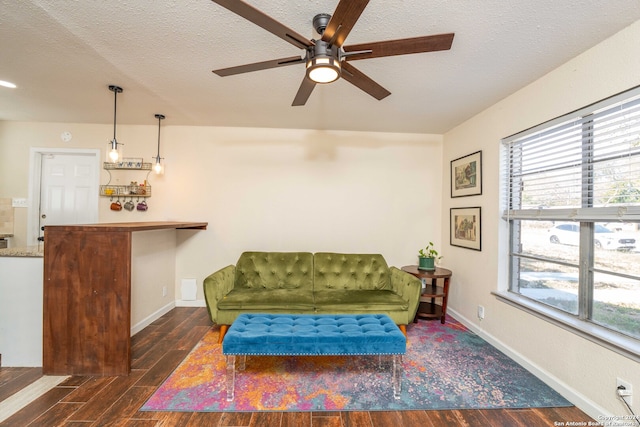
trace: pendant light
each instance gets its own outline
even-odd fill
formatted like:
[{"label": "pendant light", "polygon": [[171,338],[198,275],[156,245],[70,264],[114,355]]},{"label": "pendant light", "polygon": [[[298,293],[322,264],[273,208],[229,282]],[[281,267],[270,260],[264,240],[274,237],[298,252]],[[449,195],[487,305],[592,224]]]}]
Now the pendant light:
[{"label": "pendant light", "polygon": [[161,120],[165,119],[165,116],[161,114],[155,114],[155,118],[159,119],[158,120],[158,142],[157,155],[154,157],[155,161],[154,170],[156,174],[161,174],[163,171],[163,166],[161,163],[162,158],[160,156],[160,128]]},{"label": "pendant light", "polygon": [[117,94],[123,92],[122,87],[111,85],[108,87],[110,91],[114,92],[114,113],[113,138],[109,144],[111,148],[108,154],[108,159],[113,163],[115,163],[122,158],[122,148],[118,146],[125,145],[117,142],[116,135],[116,124],[117,102]]}]

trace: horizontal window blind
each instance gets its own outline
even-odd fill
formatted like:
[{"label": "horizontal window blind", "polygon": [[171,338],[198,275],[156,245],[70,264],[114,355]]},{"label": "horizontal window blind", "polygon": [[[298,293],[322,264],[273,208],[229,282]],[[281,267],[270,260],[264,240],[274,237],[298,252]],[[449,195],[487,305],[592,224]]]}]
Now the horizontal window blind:
[{"label": "horizontal window blind", "polygon": [[611,98],[503,140],[506,165],[505,184],[506,196],[504,217],[515,219],[585,220],[640,220],[640,87],[626,93]]}]

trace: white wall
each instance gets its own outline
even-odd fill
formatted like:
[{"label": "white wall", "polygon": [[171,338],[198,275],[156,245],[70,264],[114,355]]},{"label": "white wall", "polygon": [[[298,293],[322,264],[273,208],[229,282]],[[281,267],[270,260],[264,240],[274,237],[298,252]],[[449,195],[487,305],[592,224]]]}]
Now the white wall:
[{"label": "white wall", "polygon": [[178,248],[177,278],[196,277],[200,281],[215,270],[235,262],[242,251],[251,250],[282,251],[336,251],[384,254],[389,264],[400,265],[415,263],[417,250],[429,239],[439,239],[440,197],[442,166],[439,161],[441,157],[441,136],[293,130],[208,128],[171,128],[171,139],[179,142],[167,151],[166,181],[169,188],[162,196],[170,210],[169,218],[210,221],[207,232],[180,232],[182,236],[190,235]]},{"label": "white wall", "polygon": [[25,257],[21,258],[7,257],[0,257],[0,354],[2,354],[2,366],[38,367],[42,366],[43,347],[43,257]]},{"label": "white wall", "polygon": [[131,279],[132,283],[131,292],[131,315],[132,335],[138,332],[162,315],[171,310],[175,305],[176,294],[174,289],[175,275],[176,243],[176,230],[165,230],[141,231],[132,233],[131,250]]},{"label": "white wall", "polygon": [[[447,133],[445,138],[443,163],[478,150],[483,151],[483,195],[453,199],[449,197],[448,169],[443,170],[443,242],[448,239],[448,212],[451,207],[482,206],[482,252],[477,252],[450,246],[444,248],[446,263],[454,272],[449,303],[451,308],[484,336],[504,345],[522,361],[540,372],[567,394],[571,400],[595,417],[605,412],[620,415],[628,413],[614,392],[616,376],[640,385],[640,367],[638,363],[612,352],[497,300],[490,292],[506,288],[506,224],[500,217],[500,139],[640,84],[640,21],[631,26]],[[485,306],[485,319],[480,323],[476,316],[477,305]],[[640,399],[634,399],[635,412],[640,413]]]},{"label": "white wall", "polygon": [[[166,158],[165,174],[159,177],[151,174],[152,195],[147,212],[109,211],[109,198],[100,199],[100,222],[147,220],[207,221],[210,225],[206,231],[180,230],[176,232],[178,242],[174,291],[179,300],[181,278],[196,278],[198,282],[198,300],[204,299],[201,284],[204,277],[222,267],[235,262],[243,250],[291,251],[333,251],[382,253],[390,264],[400,266],[416,262],[417,250],[432,239],[440,247],[442,169],[442,135],[429,135],[271,129],[252,129],[172,126],[168,116],[162,128],[161,155]],[[99,148],[104,153],[113,128],[106,125],[0,122],[0,197],[26,197],[28,193],[29,147]],[[157,126],[119,126],[118,139],[125,144],[125,157],[143,157],[149,162],[156,152]],[[16,246],[23,245],[26,240],[26,209],[16,210]],[[71,143],[62,143],[60,135],[65,129],[73,133]],[[102,170],[101,183],[106,184],[109,174]],[[113,179],[130,179],[117,172],[113,172]]]}]

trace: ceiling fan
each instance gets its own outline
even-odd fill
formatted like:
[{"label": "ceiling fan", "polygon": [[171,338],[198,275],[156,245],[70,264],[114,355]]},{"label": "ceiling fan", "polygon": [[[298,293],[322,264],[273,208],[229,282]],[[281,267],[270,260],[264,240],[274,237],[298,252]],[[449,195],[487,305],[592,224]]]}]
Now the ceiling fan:
[{"label": "ceiling fan", "polygon": [[333,15],[319,14],[313,18],[313,28],[322,36],[320,40],[310,40],[241,0],[211,0],[299,48],[304,49],[304,56],[294,56],[216,70],[212,71],[221,77],[296,64],[306,64],[306,73],[291,106],[301,106],[305,104],[317,83],[330,83],[341,77],[378,100],[385,98],[390,92],[353,66],[350,61],[373,58],[445,50],[450,50],[454,37],[454,33],[418,37],[343,46],[346,38],[370,0],[340,0]]}]

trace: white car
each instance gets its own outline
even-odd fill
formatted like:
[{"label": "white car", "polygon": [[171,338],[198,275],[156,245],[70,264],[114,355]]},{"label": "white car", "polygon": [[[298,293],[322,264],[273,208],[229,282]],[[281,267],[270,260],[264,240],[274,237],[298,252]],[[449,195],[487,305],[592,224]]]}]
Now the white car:
[{"label": "white car", "polygon": [[[636,246],[636,239],[613,231],[596,223],[594,231],[594,245],[598,248],[617,250],[633,250]],[[548,230],[550,242],[556,244],[579,245],[579,224],[569,223],[556,225]]]}]

